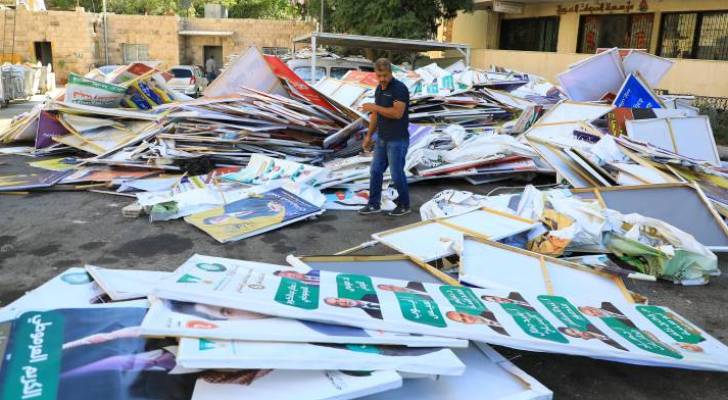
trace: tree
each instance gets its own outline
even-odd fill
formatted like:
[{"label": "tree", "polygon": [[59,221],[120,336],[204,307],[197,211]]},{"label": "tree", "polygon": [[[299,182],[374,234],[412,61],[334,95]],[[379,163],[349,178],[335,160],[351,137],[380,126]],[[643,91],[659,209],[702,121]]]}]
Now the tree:
[{"label": "tree", "polygon": [[[174,14],[177,10],[177,0],[107,0],[107,11],[111,13],[122,14],[137,14],[160,15]],[[49,0],[46,2],[48,9],[69,10],[73,10],[77,4],[89,12],[102,12],[102,0]]]},{"label": "tree", "polygon": [[326,31],[366,35],[415,39],[431,39],[435,37],[439,23],[444,19],[455,17],[458,11],[472,11],[473,5],[473,0],[310,0],[305,11],[311,17],[318,19],[320,13],[321,1],[325,1],[324,27]]},{"label": "tree", "polygon": [[196,15],[201,16],[204,14],[204,4],[209,3],[220,4],[228,8],[228,17],[233,18],[277,19],[289,19],[301,14],[296,12],[296,9],[290,0],[199,0],[193,2]]},{"label": "tree", "polygon": [[[179,0],[107,0],[107,10],[112,13],[123,14],[167,15],[177,13],[184,16],[204,16],[204,4],[209,3],[220,4],[228,8],[228,14],[230,18],[254,18],[287,19],[299,16],[300,12],[292,0]],[[46,0],[48,9],[67,10],[73,10],[77,4],[91,12],[102,12],[102,0]]]}]

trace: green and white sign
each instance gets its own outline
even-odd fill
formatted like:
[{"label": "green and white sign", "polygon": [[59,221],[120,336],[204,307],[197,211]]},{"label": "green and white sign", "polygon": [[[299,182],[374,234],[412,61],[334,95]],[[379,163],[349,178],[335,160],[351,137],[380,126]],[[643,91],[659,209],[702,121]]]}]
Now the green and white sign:
[{"label": "green and white sign", "polygon": [[62,352],[61,348],[63,341],[63,320],[62,315],[53,311],[25,313],[17,319],[17,326],[8,350],[12,355],[4,372],[3,387],[3,399],[16,399],[51,400],[56,399],[58,387]]}]

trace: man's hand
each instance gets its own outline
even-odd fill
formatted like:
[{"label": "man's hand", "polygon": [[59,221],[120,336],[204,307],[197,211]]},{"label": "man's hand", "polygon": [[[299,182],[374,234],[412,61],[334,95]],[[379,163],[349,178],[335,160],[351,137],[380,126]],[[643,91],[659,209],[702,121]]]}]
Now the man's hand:
[{"label": "man's hand", "polygon": [[377,105],[373,103],[366,103],[361,106],[362,111],[367,112],[375,112],[377,108]]},{"label": "man's hand", "polygon": [[374,144],[371,136],[367,134],[364,138],[362,145],[363,149],[367,152],[371,152],[374,146]]}]

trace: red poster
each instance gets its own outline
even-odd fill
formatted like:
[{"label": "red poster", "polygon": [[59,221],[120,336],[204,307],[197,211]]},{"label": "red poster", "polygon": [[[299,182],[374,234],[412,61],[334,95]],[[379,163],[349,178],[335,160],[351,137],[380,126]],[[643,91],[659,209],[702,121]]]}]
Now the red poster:
[{"label": "red poster", "polygon": [[279,78],[287,81],[303,96],[312,103],[326,108],[333,111],[337,110],[315,90],[296,74],[281,60],[278,57],[270,55],[264,55],[265,59],[273,71]]},{"label": "red poster", "polygon": [[372,89],[376,88],[378,84],[376,73],[372,72],[361,71],[355,70],[351,70],[344,76],[342,80],[346,82],[356,83],[360,85],[368,87]]}]

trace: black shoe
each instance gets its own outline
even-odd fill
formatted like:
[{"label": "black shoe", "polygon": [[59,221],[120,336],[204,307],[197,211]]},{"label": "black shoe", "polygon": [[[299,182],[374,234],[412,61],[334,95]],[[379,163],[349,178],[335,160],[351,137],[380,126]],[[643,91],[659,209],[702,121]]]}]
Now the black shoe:
[{"label": "black shoe", "polygon": [[411,209],[409,207],[405,207],[401,206],[398,205],[395,209],[389,212],[388,215],[393,216],[403,216],[408,214],[411,213]]},{"label": "black shoe", "polygon": [[372,214],[379,213],[382,211],[380,207],[376,207],[372,205],[367,205],[358,210],[359,215],[367,215]]}]

